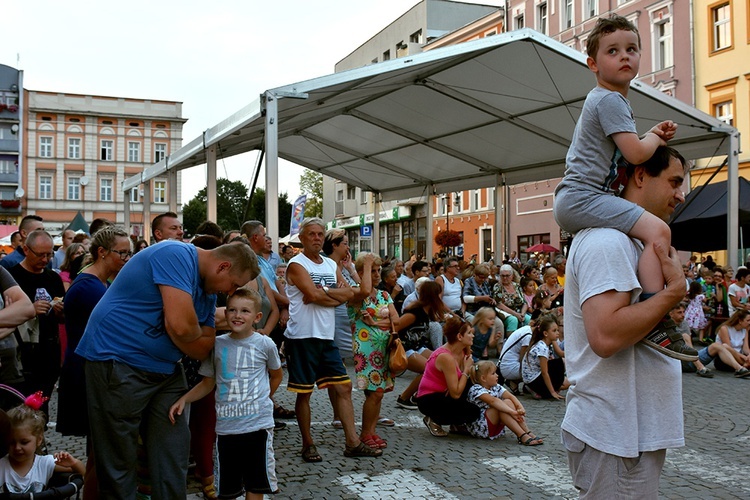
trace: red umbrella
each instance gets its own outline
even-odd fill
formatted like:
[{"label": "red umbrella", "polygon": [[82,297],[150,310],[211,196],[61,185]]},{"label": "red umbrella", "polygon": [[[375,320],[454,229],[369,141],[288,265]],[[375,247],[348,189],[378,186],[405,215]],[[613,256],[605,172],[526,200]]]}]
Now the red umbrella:
[{"label": "red umbrella", "polygon": [[545,243],[541,243],[539,244],[533,245],[527,248],[526,251],[527,253],[540,252],[545,253],[560,252],[557,248]]}]

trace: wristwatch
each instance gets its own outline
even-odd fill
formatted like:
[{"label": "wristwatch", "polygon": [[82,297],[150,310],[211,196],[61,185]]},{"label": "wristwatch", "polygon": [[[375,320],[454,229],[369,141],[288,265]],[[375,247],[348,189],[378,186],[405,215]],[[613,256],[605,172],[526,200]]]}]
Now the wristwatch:
[{"label": "wristwatch", "polygon": [[322,288],[324,292],[328,295],[329,293],[329,287],[327,286],[323,286]]}]

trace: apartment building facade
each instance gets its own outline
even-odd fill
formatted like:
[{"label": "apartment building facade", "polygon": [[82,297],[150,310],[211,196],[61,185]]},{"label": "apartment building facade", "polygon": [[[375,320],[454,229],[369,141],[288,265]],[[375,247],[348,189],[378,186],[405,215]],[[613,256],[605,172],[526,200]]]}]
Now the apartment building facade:
[{"label": "apartment building facade", "polygon": [[16,225],[23,208],[20,199],[23,193],[19,191],[23,162],[21,142],[23,135],[22,93],[23,83],[23,72],[5,65],[0,65],[0,224],[9,225]]},{"label": "apartment building facade", "polygon": [[[162,159],[181,146],[183,124],[187,121],[182,116],[182,102],[24,90],[25,135],[23,145],[25,164],[22,186],[24,191],[25,213],[44,217],[46,227],[53,231],[64,229],[80,210],[87,222],[103,217],[130,228],[133,235],[138,238],[149,232],[150,221],[143,221],[144,203],[149,203],[150,213],[156,215],[169,210],[170,204],[180,206],[180,175],[154,179],[126,197],[119,187],[126,178],[140,174],[144,168]],[[125,204],[129,205],[130,221],[124,221]]]}]

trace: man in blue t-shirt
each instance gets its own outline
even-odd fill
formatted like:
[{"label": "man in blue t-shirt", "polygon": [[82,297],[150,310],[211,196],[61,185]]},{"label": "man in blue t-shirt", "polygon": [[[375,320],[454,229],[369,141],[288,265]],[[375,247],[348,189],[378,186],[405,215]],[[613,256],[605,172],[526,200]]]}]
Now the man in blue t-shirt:
[{"label": "man in blue t-shirt", "polygon": [[207,357],[213,346],[215,337],[214,320],[216,293],[232,293],[259,274],[256,255],[244,244],[229,244],[210,251],[175,241],[166,241],[139,252],[126,264],[93,312],[76,352],[86,360],[86,380],[89,414],[97,417],[90,420],[99,486],[99,496],[103,498],[134,498],[136,494],[136,446],[140,430],[146,449],[154,499],[185,498],[190,436],[186,421],[173,426],[168,419],[168,409],[187,389],[180,361],[183,354],[199,360]]}]

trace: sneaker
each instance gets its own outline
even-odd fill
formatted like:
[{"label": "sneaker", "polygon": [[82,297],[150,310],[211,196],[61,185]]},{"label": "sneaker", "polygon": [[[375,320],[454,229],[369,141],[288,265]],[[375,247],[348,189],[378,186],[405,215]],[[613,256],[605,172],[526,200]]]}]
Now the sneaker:
[{"label": "sneaker", "polygon": [[676,324],[670,319],[662,321],[645,337],[640,341],[645,345],[654,349],[665,355],[682,361],[693,362],[698,360],[698,352],[687,344],[685,342],[682,336],[676,329]]},{"label": "sneaker", "polygon": [[274,420],[274,430],[277,431],[285,429],[287,426],[287,424],[286,423],[279,420]]},{"label": "sneaker", "polygon": [[419,409],[417,404],[412,397],[410,399],[406,400],[403,399],[399,396],[397,400],[396,404],[402,408],[410,410],[415,410]]},{"label": "sneaker", "polygon": [[750,377],[750,370],[744,367],[741,367],[740,369],[734,372],[734,376],[737,378],[745,378]]},{"label": "sneaker", "polygon": [[714,373],[707,369],[708,368],[704,368],[695,372],[698,377],[709,378],[714,378]]}]

